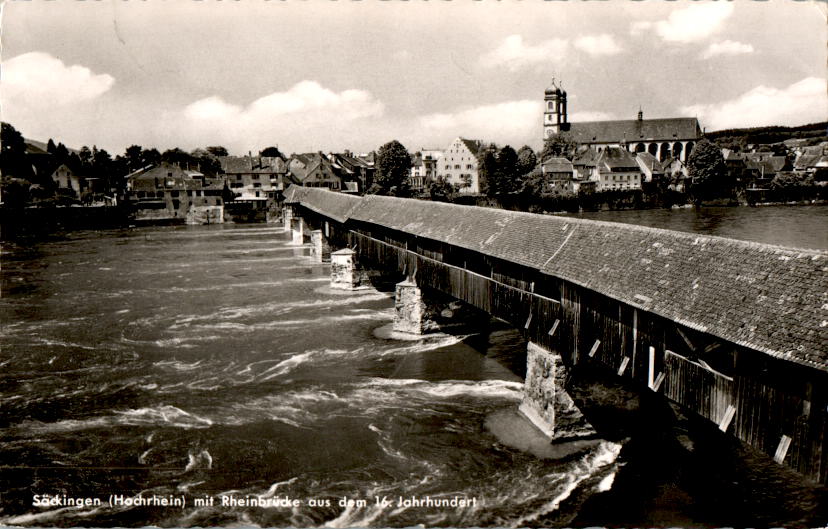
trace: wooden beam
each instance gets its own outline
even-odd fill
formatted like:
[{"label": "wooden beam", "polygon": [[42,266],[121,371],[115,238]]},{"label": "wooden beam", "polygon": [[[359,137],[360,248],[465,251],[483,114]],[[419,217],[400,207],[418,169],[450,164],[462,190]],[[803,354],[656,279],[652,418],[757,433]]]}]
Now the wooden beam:
[{"label": "wooden beam", "polygon": [[653,385],[652,390],[656,392],[658,392],[660,388],[661,385],[666,377],[666,373],[665,372],[661,372],[656,379]]},{"label": "wooden beam", "polygon": [[630,361],[630,357],[625,356],[623,359],[621,364],[617,372],[618,376],[623,376],[624,373]]},{"label": "wooden beam", "polygon": [[736,409],[731,403],[727,408],[719,424],[719,428],[722,432],[726,432],[735,415]]},{"label": "wooden beam", "polygon": [[526,330],[528,330],[530,326],[532,319],[533,316],[531,312],[530,312],[528,317],[525,323],[524,328]]},{"label": "wooden beam", "polygon": [[655,372],[654,374],[655,364],[655,349],[652,345],[649,348],[648,377],[648,386],[651,390],[654,385],[654,380]]},{"label": "wooden beam", "polygon": [[695,352],[696,350],[695,346],[694,345],[683,331],[679,327],[675,327],[675,328],[677,332],[687,345],[691,351]]},{"label": "wooden beam", "polygon": [[555,333],[559,325],[560,321],[559,319],[556,319],[548,333],[549,336],[554,336]]},{"label": "wooden beam", "polygon": [[593,357],[597,351],[599,347],[601,342],[600,340],[596,340],[588,354],[589,357]]},{"label": "wooden beam", "polygon": [[791,443],[791,437],[786,435],[782,435],[773,460],[780,464],[782,464],[785,458]]},{"label": "wooden beam", "polygon": [[636,362],[635,361],[637,353],[638,331],[637,333],[638,321],[638,310],[634,308],[633,313],[632,346],[632,375],[635,379]]}]

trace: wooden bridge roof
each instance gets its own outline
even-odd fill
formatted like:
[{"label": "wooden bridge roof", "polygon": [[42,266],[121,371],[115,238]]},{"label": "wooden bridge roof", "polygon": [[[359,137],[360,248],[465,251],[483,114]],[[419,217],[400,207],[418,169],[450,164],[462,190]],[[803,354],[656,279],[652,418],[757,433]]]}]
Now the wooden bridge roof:
[{"label": "wooden bridge roof", "polygon": [[586,220],[381,196],[352,197],[323,190],[289,188],[287,199],[338,220],[350,219],[379,225],[528,266],[693,328],[782,359],[828,371],[828,252],[789,248],[617,223]]}]

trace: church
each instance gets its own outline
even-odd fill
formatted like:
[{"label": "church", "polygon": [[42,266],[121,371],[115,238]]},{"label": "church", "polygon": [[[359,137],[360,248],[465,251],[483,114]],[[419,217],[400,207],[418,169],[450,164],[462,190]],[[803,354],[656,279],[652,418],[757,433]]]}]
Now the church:
[{"label": "church", "polygon": [[633,153],[648,152],[661,161],[672,157],[685,162],[703,133],[696,118],[643,119],[643,112],[639,110],[637,119],[569,123],[567,119],[567,93],[553,81],[552,86],[544,92],[544,140],[562,132],[567,132],[573,140],[582,145],[602,151],[608,147],[621,147]]}]

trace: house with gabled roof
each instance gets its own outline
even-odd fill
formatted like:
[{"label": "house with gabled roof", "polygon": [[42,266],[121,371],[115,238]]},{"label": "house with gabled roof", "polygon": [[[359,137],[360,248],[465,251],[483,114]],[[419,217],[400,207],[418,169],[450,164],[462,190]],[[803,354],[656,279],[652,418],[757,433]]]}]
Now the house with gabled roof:
[{"label": "house with gabled roof", "polygon": [[477,156],[484,144],[479,140],[472,140],[459,137],[450,143],[448,147],[443,151],[443,157],[437,164],[438,171],[437,175],[456,187],[460,193],[473,194],[480,194],[480,187]]},{"label": "house with gabled roof", "polygon": [[324,187],[338,192],[349,187],[343,186],[342,167],[333,163],[322,152],[312,153],[296,154],[292,155],[287,164],[288,170],[292,178],[296,180],[299,185],[307,187]]},{"label": "house with gabled roof", "polygon": [[364,192],[370,185],[373,181],[375,171],[373,163],[369,163],[366,159],[360,158],[347,150],[342,153],[330,153],[326,155],[340,175],[343,185],[343,191],[352,192]]},{"label": "house with gabled roof", "polygon": [[287,187],[291,183],[287,176],[288,171],[286,162],[280,157],[249,156],[225,156],[219,157],[223,178],[230,190],[234,192],[241,200],[263,201],[275,199],[277,194]]},{"label": "house with gabled roof", "polygon": [[643,177],[643,173],[634,155],[622,147],[606,147],[600,154],[596,164],[596,169],[593,179],[597,182],[596,187],[597,191],[624,190],[640,190]]},{"label": "house with gabled roof", "polygon": [[136,211],[136,221],[157,221],[198,223],[223,223],[224,205],[223,197],[224,183],[219,179],[210,179],[203,176],[194,178],[191,171],[185,170],[174,164],[163,163],[131,173],[127,178],[127,195]]},{"label": "house with gabled roof", "polygon": [[51,178],[55,183],[58,188],[69,189],[73,191],[79,199],[81,193],[86,187],[86,179],[82,176],[76,175],[66,164],[62,164],[54,170],[51,175]]},{"label": "house with gabled roof", "polygon": [[641,152],[636,154],[635,158],[643,175],[643,182],[651,182],[655,179],[657,180],[664,175],[664,170],[660,161],[653,155],[647,152]]}]

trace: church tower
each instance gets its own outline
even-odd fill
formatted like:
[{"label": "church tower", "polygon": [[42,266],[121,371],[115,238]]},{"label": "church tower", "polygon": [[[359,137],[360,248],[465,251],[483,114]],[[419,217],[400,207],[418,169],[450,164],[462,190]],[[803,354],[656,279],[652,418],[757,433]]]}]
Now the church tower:
[{"label": "church tower", "polygon": [[550,138],[562,131],[568,130],[569,126],[567,120],[567,95],[565,91],[561,90],[553,78],[552,85],[545,90],[544,101],[544,139]]}]

